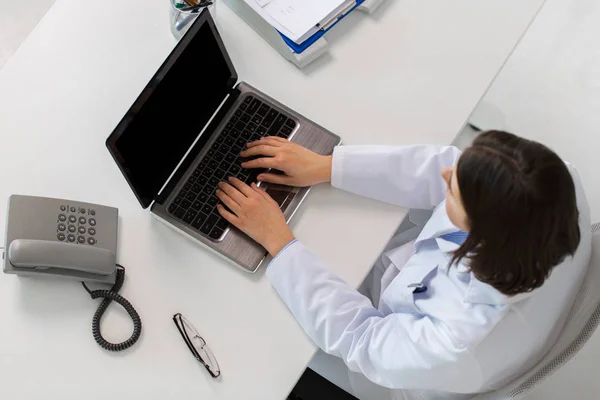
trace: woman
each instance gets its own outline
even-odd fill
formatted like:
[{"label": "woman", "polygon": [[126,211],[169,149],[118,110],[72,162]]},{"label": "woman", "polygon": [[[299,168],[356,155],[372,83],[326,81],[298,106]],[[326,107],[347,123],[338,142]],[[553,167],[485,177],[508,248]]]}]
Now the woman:
[{"label": "woman", "polygon": [[546,146],[504,132],[494,131],[482,133],[464,153],[453,147],[413,146],[400,148],[376,146],[343,146],[336,148],[332,157],[320,156],[280,138],[268,138],[249,144],[242,157],[263,156],[243,164],[244,168],[276,168],[285,174],[262,173],[258,180],[302,187],[330,181],[334,187],[412,209],[434,209],[426,224],[411,224],[393,239],[364,285],[371,290],[371,301],[330,272],[319,259],[294,238],[274,200],[254,185],[250,187],[236,180],[221,184],[217,195],[230,211],[219,205],[220,214],[265,247],[274,258],[266,270],[270,281],[308,335],[324,352],[341,358],[351,371],[355,371],[381,387],[402,390],[389,393],[401,398],[436,398],[462,398],[467,394],[496,390],[531,368],[549,350],[562,326],[587,269],[591,248],[590,213],[577,173]]}]

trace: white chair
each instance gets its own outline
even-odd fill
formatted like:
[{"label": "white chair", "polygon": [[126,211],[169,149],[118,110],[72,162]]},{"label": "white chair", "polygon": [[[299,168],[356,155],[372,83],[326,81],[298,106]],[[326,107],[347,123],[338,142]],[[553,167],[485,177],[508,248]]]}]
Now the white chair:
[{"label": "white chair", "polygon": [[544,380],[570,360],[583,346],[592,335],[600,322],[600,223],[592,224],[592,250],[589,268],[579,293],[563,329],[554,345],[542,360],[533,368],[528,373],[501,389],[472,397],[471,400],[506,400],[521,399],[537,385]]}]

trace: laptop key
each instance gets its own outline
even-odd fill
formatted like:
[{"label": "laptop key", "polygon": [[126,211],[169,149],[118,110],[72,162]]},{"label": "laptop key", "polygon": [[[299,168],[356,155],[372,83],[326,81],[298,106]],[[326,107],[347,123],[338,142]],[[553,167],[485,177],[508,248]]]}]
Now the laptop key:
[{"label": "laptop key", "polygon": [[185,214],[185,210],[181,208],[177,208],[173,214],[176,218],[181,219],[182,219]]},{"label": "laptop key", "polygon": [[185,212],[191,205],[192,203],[189,201],[185,199],[181,202],[180,208],[183,208]]},{"label": "laptop key", "polygon": [[244,104],[241,104],[238,108],[242,110],[246,110],[248,106],[249,105],[242,103]]},{"label": "laptop key", "polygon": [[261,116],[261,117],[265,117],[269,111],[270,109],[270,107],[264,104],[258,109],[257,114]]},{"label": "laptop key", "polygon": [[263,135],[267,133],[268,131],[266,127],[262,126],[261,126],[257,128],[256,133],[262,136]]},{"label": "laptop key", "polygon": [[215,187],[217,186],[220,181],[220,179],[219,179],[214,176],[209,179],[209,185]]},{"label": "laptop key", "polygon": [[241,117],[239,116],[243,115],[243,111],[239,109],[235,111],[234,115],[238,117]]},{"label": "laptop key", "polygon": [[235,123],[240,119],[234,115],[234,117],[233,115],[229,121],[231,123],[235,125]]},{"label": "laptop key", "polygon": [[208,179],[207,177],[203,176],[199,176],[196,181],[196,185],[197,184],[202,186],[205,185]]},{"label": "laptop key", "polygon": [[186,194],[185,199],[191,202],[192,201],[194,201],[196,197],[196,193],[195,193],[191,191]]},{"label": "laptop key", "polygon": [[199,212],[197,216],[191,224],[194,228],[199,229],[207,218],[207,215],[200,212]]},{"label": "laptop key", "polygon": [[211,231],[213,227],[218,220],[217,216],[213,214],[211,214],[206,220],[200,229],[201,231],[202,232],[208,235]]},{"label": "laptop key", "polygon": [[194,184],[191,189],[192,192],[196,194],[200,193],[201,192],[202,186],[199,184]]},{"label": "laptop key", "polygon": [[[224,141],[225,144],[229,146],[233,145],[235,143],[235,139],[233,137],[227,136]],[[210,163],[209,164],[210,166]]]},{"label": "laptop key", "polygon": [[225,219],[221,217],[216,224],[216,228],[217,227],[221,229],[224,230],[228,227],[229,223]]},{"label": "laptop key", "polygon": [[294,129],[290,128],[286,125],[280,129],[280,133],[282,133],[289,136],[292,132],[293,130]]},{"label": "laptop key", "polygon": [[202,203],[205,203],[207,201],[208,197],[208,195],[204,193],[202,193],[198,196],[197,200]]},{"label": "laptop key", "polygon": [[187,183],[185,184],[184,185],[182,189],[186,191],[190,190],[191,186],[191,185]]},{"label": "laptop key", "polygon": [[246,140],[250,139],[250,138],[252,134],[253,133],[248,130],[245,130],[238,136]]},{"label": "laptop key", "polygon": [[246,124],[244,123],[240,120],[241,121],[239,121],[235,124],[234,128],[241,131],[242,130],[245,128]]},{"label": "laptop key", "polygon": [[263,126],[267,127],[267,128],[273,123],[279,114],[276,110],[271,109],[263,120],[261,124]]},{"label": "laptop key", "polygon": [[183,197],[179,195],[173,200],[173,204],[177,205],[180,204],[183,198]]},{"label": "laptop key", "polygon": [[251,123],[247,125],[246,128],[248,131],[253,132],[257,131],[258,127],[259,126],[253,123]]},{"label": "laptop key", "polygon": [[198,212],[192,209],[186,212],[183,218],[183,221],[189,224],[191,224],[195,218]]},{"label": "laptop key", "polygon": [[174,203],[172,203],[169,207],[168,209],[169,213],[173,214],[177,209],[177,205]]},{"label": "laptop key", "polygon": [[271,136],[275,136],[288,118],[281,114],[280,114],[275,121],[271,126],[268,131],[268,135]]},{"label": "laptop key", "polygon": [[232,163],[234,162],[236,158],[233,154],[229,153],[225,156],[225,161],[229,162],[227,163]]},{"label": "laptop key", "polygon": [[214,208],[218,203],[218,199],[214,195],[208,198],[207,204]]},{"label": "laptop key", "polygon": [[244,148],[246,144],[246,142],[244,139],[244,145],[242,146],[240,146],[236,144],[230,148],[230,153],[237,157],[240,153],[243,147]]},{"label": "laptop key", "polygon": [[247,111],[248,112],[252,114],[254,114],[259,108],[262,104],[259,100],[255,99],[254,99],[250,104]]},{"label": "laptop key", "polygon": [[194,201],[192,205],[192,208],[198,211],[201,210],[203,203],[204,202],[200,201],[198,199]]},{"label": "laptop key", "polygon": [[201,211],[204,213],[208,214],[212,212],[213,208],[213,207],[208,204],[206,204],[202,206]]},{"label": "laptop key", "polygon": [[293,130],[296,126],[296,122],[290,118],[289,117],[285,123],[286,126]]},{"label": "laptop key", "polygon": [[220,238],[223,233],[223,229],[220,228],[215,226],[211,231],[209,235],[211,238],[216,240]]},{"label": "laptop key", "polygon": [[249,115],[245,113],[240,117],[240,121],[246,124],[250,121],[252,117]]},{"label": "laptop key", "polygon": [[251,122],[258,125],[262,122],[262,118],[258,115],[255,115],[251,120]]},{"label": "laptop key", "polygon": [[243,103],[245,104],[249,104],[253,99],[253,96],[248,96],[244,99]]},{"label": "laptop key", "polygon": [[218,168],[213,175],[213,177],[214,177],[218,180],[222,179],[226,174],[226,171],[221,168]]},{"label": "laptop key", "polygon": [[241,168],[237,165],[233,164],[229,169],[230,174],[233,176],[235,176],[240,172]]},{"label": "laptop key", "polygon": [[197,169],[193,171],[193,176],[196,177],[200,176],[201,172],[199,169]]},{"label": "laptop key", "polygon": [[207,185],[203,188],[202,192],[208,195],[209,195],[213,194],[214,190],[214,187],[209,186],[211,185]]},{"label": "laptop key", "polygon": [[227,154],[228,150],[229,150],[229,146],[225,144],[224,144],[219,147],[219,152],[223,154]]}]

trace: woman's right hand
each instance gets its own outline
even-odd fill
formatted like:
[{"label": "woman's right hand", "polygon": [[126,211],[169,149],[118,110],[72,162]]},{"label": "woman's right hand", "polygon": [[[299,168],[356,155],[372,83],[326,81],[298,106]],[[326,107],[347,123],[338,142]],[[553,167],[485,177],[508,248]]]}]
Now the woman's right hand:
[{"label": "woman's right hand", "polygon": [[331,181],[331,174],[332,156],[323,156],[315,153],[297,144],[278,137],[266,137],[248,144],[247,149],[241,152],[241,156],[245,158],[256,156],[262,157],[240,164],[244,168],[250,169],[255,168],[275,169],[283,172],[283,175],[270,172],[260,174],[257,179],[260,181],[291,186],[304,187]]}]

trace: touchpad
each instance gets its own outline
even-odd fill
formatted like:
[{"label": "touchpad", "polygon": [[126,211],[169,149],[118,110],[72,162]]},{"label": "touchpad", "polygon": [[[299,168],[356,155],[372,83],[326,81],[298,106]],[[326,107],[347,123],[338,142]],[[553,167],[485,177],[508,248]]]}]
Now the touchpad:
[{"label": "touchpad", "polygon": [[294,198],[298,191],[298,188],[295,188],[281,185],[273,184],[266,184],[265,186],[261,185],[264,189],[266,186],[266,191],[278,204],[281,210],[285,211]]}]

